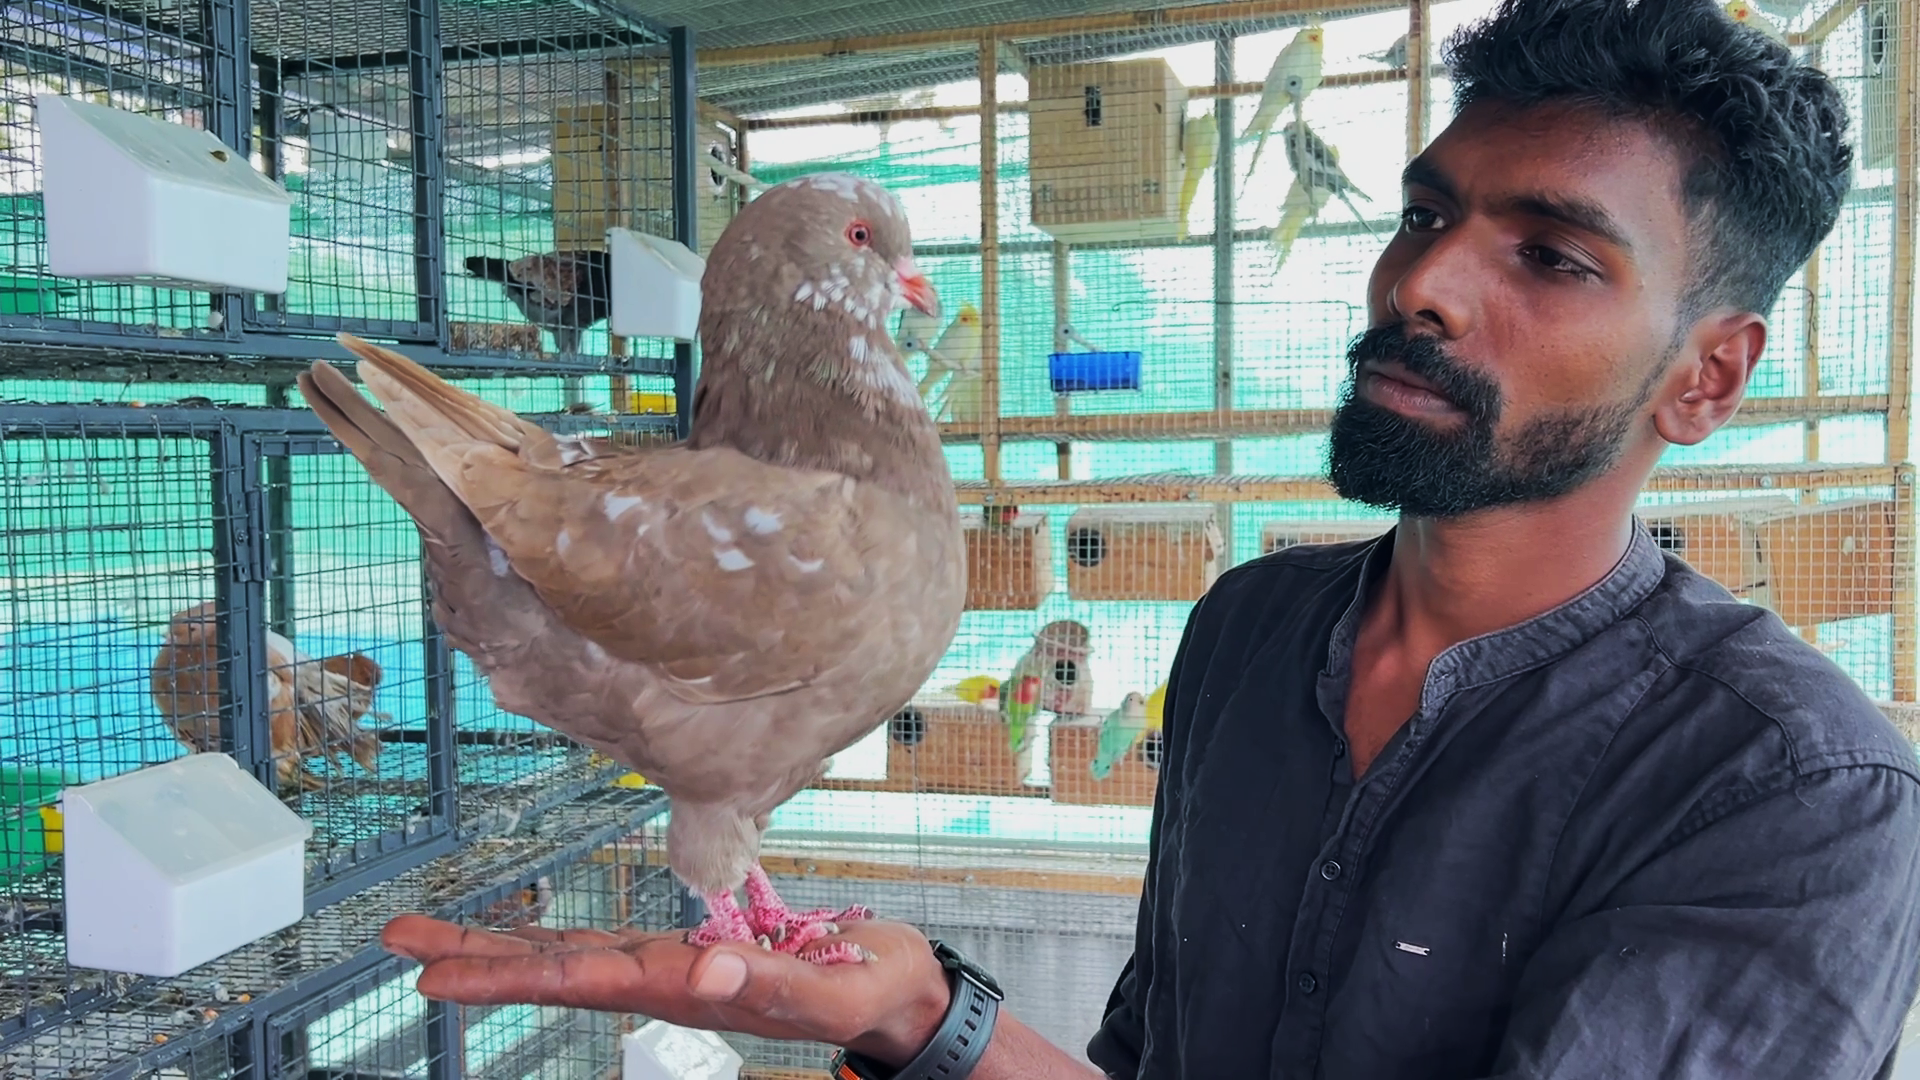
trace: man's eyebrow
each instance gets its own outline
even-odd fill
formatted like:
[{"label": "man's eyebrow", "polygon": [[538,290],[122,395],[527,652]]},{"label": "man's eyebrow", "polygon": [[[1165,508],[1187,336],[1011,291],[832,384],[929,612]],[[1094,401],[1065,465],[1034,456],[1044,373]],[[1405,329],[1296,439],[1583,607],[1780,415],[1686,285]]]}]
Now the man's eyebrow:
[{"label": "man's eyebrow", "polygon": [[[1492,208],[1495,212],[1520,214],[1553,220],[1589,233],[1616,247],[1631,259],[1634,247],[1615,217],[1602,204],[1581,196],[1534,192],[1508,196],[1498,201]],[[1423,158],[1415,158],[1407,164],[1402,173],[1402,186],[1418,185],[1432,190],[1449,199],[1457,201],[1457,189],[1449,177],[1431,162]]]}]

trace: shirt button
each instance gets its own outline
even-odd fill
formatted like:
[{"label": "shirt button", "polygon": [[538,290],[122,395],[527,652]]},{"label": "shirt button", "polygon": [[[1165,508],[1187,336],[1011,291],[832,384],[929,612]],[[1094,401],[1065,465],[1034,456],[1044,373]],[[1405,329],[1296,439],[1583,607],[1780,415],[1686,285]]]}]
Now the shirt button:
[{"label": "shirt button", "polygon": [[1302,993],[1310,995],[1314,993],[1317,988],[1317,980],[1311,972],[1301,972],[1297,980],[1297,984]]},{"label": "shirt button", "polygon": [[1320,874],[1326,881],[1333,881],[1341,875],[1342,867],[1337,861],[1329,860],[1322,863],[1320,867]]},{"label": "shirt button", "polygon": [[1335,757],[1339,757],[1344,755],[1346,751],[1346,742],[1341,739],[1336,739],[1333,748]]}]

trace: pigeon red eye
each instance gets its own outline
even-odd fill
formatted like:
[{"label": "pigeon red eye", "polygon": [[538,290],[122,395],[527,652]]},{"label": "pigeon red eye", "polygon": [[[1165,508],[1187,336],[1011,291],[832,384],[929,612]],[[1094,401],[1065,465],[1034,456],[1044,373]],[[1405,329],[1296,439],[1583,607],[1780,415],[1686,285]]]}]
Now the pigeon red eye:
[{"label": "pigeon red eye", "polygon": [[846,233],[848,240],[857,247],[866,247],[871,241],[871,230],[867,223],[860,221],[856,221],[849,226]]}]

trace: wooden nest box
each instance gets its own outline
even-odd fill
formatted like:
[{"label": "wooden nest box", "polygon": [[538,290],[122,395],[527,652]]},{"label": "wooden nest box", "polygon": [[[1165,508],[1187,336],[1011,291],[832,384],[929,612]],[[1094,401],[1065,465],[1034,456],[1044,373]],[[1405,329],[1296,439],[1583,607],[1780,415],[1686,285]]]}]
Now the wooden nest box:
[{"label": "wooden nest box", "polygon": [[1100,724],[1098,718],[1089,717],[1066,721],[1057,720],[1048,728],[1050,744],[1049,761],[1052,800],[1061,804],[1151,806],[1157,789],[1163,736],[1157,731],[1147,731],[1114,763],[1105,778],[1096,779],[1091,772],[1100,741]]},{"label": "wooden nest box", "polygon": [[1794,502],[1782,496],[1667,505],[1645,508],[1637,513],[1656,544],[1682,559],[1696,571],[1718,583],[1740,598],[1764,584],[1766,577],[1765,559],[1756,523],[1766,515],[1792,509]]},{"label": "wooden nest box", "polygon": [[1394,528],[1393,521],[1341,520],[1280,520],[1270,522],[1262,528],[1262,553],[1267,554],[1304,544],[1328,544],[1370,540],[1383,535]]},{"label": "wooden nest box", "polygon": [[1758,519],[1757,528],[1766,563],[1765,595],[1756,597],[1790,626],[1803,627],[1853,618],[1893,612],[1895,554],[1910,558],[1912,553],[1895,553],[1895,503],[1885,499],[1857,499],[1801,505]]},{"label": "wooden nest box", "polygon": [[1783,497],[1729,500],[1646,508],[1638,514],[1657,544],[1741,597],[1770,608],[1788,625],[1802,627],[1893,611],[1894,505],[1891,500],[1863,499],[1801,504]]},{"label": "wooden nest box", "polygon": [[1053,566],[1048,519],[1045,514],[1012,512],[1011,508],[988,507],[981,513],[962,513],[962,524],[967,562],[967,589],[965,603],[966,610],[1035,610],[1053,589]]},{"label": "wooden nest box", "polygon": [[1069,598],[1084,601],[1197,601],[1221,572],[1227,557],[1212,505],[1153,507],[1133,505],[1082,507],[1068,520],[1065,540]]},{"label": "wooden nest box", "polygon": [[[1036,739],[1029,738],[1028,745],[1016,754],[998,706],[974,704],[952,696],[912,702],[887,722],[887,790],[961,794],[1044,796],[1047,789],[1025,783],[1031,772],[1031,751]],[[1038,725],[1030,720],[1030,732]]]},{"label": "wooden nest box", "polygon": [[[561,106],[553,109],[552,182],[555,247],[559,251],[605,250],[608,228],[617,226],[657,235],[670,235],[673,209],[672,186],[673,169],[671,120],[663,104],[650,94],[644,98],[630,92],[628,101]],[[745,199],[741,188],[708,168],[696,178],[698,253],[705,257]],[[736,138],[719,121],[717,112],[702,101],[695,124],[699,155],[732,165],[738,160]],[[638,62],[621,85],[645,87],[653,69],[666,70],[657,62]]]},{"label": "wooden nest box", "polygon": [[1057,239],[1071,243],[1173,236],[1177,232],[1183,165],[1181,154],[1187,92],[1165,59],[1142,59],[1031,67],[1029,74],[1030,187],[1033,225]]}]

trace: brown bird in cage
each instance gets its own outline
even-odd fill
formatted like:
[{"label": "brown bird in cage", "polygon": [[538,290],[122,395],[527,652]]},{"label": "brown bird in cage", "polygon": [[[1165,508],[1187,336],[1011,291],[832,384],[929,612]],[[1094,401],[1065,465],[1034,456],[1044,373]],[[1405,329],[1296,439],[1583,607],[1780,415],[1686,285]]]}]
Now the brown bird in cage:
[{"label": "brown bird in cage", "polygon": [[[381,746],[376,734],[360,727],[358,721],[369,714],[383,672],[377,662],[358,652],[315,661],[278,633],[267,630],[267,683],[270,738],[279,783],[297,783],[303,790],[318,790],[326,785],[304,765],[307,758],[321,756],[338,769],[342,750],[369,772],[375,771]],[[220,678],[218,666],[218,621],[211,601],[174,614],[150,672],[151,692],[159,713],[177,739],[192,752],[220,750]],[[385,713],[371,713],[378,720],[389,719]]]},{"label": "brown bird in cage", "polygon": [[[379,411],[336,369],[317,362],[299,385],[319,417],[415,520],[424,538],[438,624],[487,677],[496,703],[591,745],[666,790],[673,802],[667,840],[670,869],[705,899],[710,916],[689,941],[753,940],[820,964],[863,959],[852,943],[817,943],[866,910],[790,912],[758,863],[760,838],[774,809],[824,775],[828,760],[893,716],[932,673],[960,625],[966,567],[955,492],[938,435],[885,325],[893,307],[937,311],[931,287],[915,267],[906,213],[886,189],[844,174],[814,174],[775,186],[743,208],[719,237],[706,264],[699,331],[704,353],[690,438],[667,446],[624,447],[553,434],[446,382],[398,354],[343,335]],[[732,892],[744,883],[749,902],[743,913]]]},{"label": "brown bird in cage", "polygon": [[476,922],[497,930],[509,930],[537,923],[550,911],[554,897],[554,890],[549,877],[541,876],[530,885],[489,906],[477,916]]},{"label": "brown bird in cage", "polygon": [[464,265],[470,276],[501,284],[509,300],[533,324],[552,333],[560,354],[578,354],[584,332],[609,315],[610,289],[608,254],[604,249],[573,252],[549,252],[511,260],[488,256],[468,256]]}]

